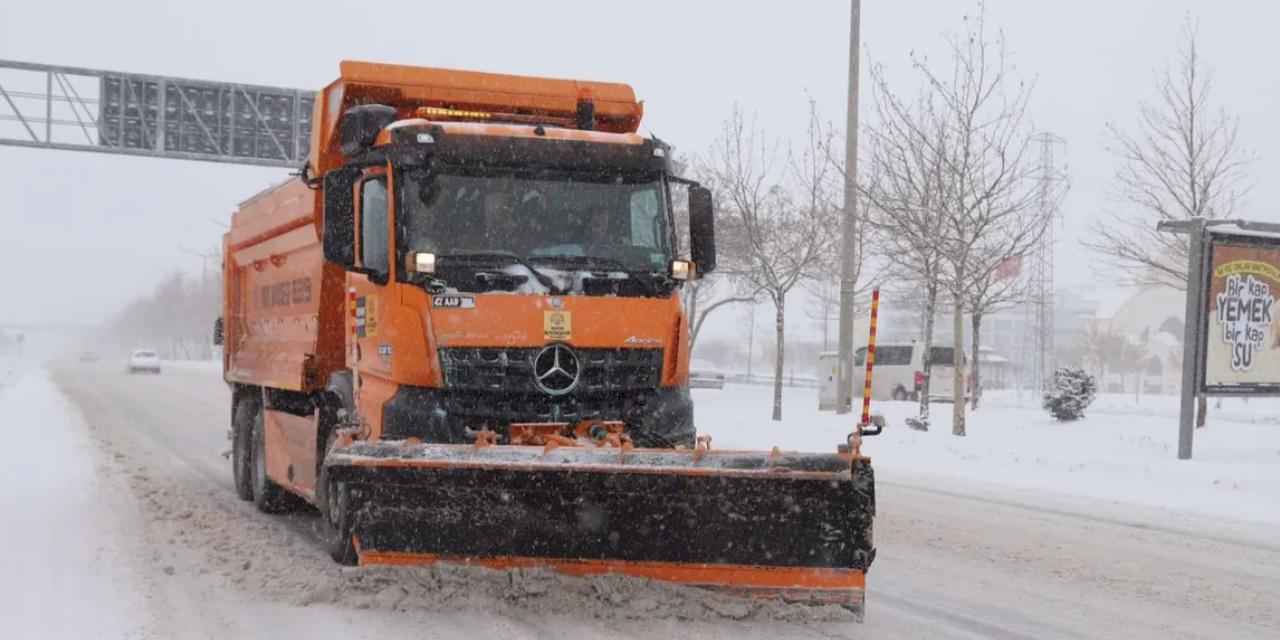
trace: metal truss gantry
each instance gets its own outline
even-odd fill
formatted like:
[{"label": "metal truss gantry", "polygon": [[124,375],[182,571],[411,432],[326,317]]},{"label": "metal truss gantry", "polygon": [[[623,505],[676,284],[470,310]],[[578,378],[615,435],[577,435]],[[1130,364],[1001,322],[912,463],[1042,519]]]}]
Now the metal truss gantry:
[{"label": "metal truss gantry", "polygon": [[276,167],[298,168],[305,160],[309,152],[314,91],[288,88],[270,87],[0,60],[0,145],[96,152]]},{"label": "metal truss gantry", "polygon": [[1065,172],[1056,165],[1056,148],[1066,144],[1065,140],[1051,133],[1036,134],[1033,140],[1040,146],[1039,187],[1039,206],[1043,215],[1049,218],[1044,235],[1030,255],[1029,278],[1025,303],[1022,341],[1022,384],[1036,392],[1044,392],[1051,381],[1056,367],[1056,349],[1055,340],[1056,328],[1054,256],[1056,226],[1061,223],[1061,211],[1055,196],[1055,184],[1065,179]]}]

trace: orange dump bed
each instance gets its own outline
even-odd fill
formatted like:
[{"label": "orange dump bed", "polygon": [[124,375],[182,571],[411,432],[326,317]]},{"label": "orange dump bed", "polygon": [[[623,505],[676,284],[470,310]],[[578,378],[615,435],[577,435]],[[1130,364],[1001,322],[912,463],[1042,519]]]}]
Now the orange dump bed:
[{"label": "orange dump bed", "polygon": [[308,188],[301,180],[293,179],[267,190],[244,203],[232,217],[231,226],[224,238],[225,331],[224,370],[227,381],[291,390],[312,390],[324,385],[329,373],[343,367],[343,296],[344,274],[340,267],[323,261],[318,224],[319,192]]},{"label": "orange dump bed", "polygon": [[637,132],[643,113],[643,104],[636,99],[633,89],[627,84],[572,80],[350,61],[340,63],[340,78],[322,90],[315,104],[312,149],[319,151],[310,159],[314,170],[319,174],[341,165],[337,136],[338,118],[346,108],[355,104],[378,103],[396,107],[402,117],[412,117],[419,108],[428,107],[566,118],[576,118],[582,101],[591,102],[594,130],[618,133]]}]

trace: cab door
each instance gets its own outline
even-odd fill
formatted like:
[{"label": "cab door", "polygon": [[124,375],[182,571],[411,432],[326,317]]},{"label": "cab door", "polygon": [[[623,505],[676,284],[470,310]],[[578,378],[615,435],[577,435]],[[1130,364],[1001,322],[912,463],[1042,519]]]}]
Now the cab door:
[{"label": "cab door", "polygon": [[394,304],[393,269],[394,247],[391,220],[391,177],[384,167],[368,170],[356,187],[355,201],[356,207],[357,271],[349,276],[349,337],[355,348],[348,351],[348,363],[357,373],[357,404],[362,420],[378,433],[381,426],[381,406],[394,394],[395,386],[391,381],[391,343],[385,325]]}]

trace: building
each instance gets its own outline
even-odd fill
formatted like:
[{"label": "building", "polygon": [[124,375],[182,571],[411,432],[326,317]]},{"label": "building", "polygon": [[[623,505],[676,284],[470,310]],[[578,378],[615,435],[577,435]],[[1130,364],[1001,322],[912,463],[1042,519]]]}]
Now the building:
[{"label": "building", "polygon": [[1185,293],[1165,287],[1144,287],[1117,289],[1100,304],[1090,320],[1085,359],[1086,367],[1099,376],[1099,390],[1110,393],[1147,393],[1176,394],[1181,381],[1181,364],[1185,301]]}]

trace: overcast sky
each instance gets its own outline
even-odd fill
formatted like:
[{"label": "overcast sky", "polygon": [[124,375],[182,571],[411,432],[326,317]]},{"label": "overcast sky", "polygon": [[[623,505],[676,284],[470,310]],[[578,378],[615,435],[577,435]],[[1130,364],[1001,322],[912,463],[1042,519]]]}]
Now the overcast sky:
[{"label": "overcast sky", "polygon": [[[565,2],[379,2],[373,3],[222,1],[202,4],[134,0],[119,2],[5,2],[0,5],[0,58],[6,59],[299,88],[317,88],[333,79],[343,58],[628,82],[646,102],[645,128],[674,143],[683,154],[704,151],[736,101],[772,132],[793,136],[804,124],[805,100],[812,95],[828,119],[843,121],[847,78],[848,2],[837,1],[777,3],[658,1],[639,3]],[[1053,2],[993,0],[987,2],[989,22],[1005,29],[1013,60],[1024,77],[1037,81],[1032,111],[1036,127],[1063,136],[1072,189],[1065,204],[1058,263],[1059,284],[1093,286],[1090,259],[1077,245],[1083,229],[1107,204],[1114,163],[1105,151],[1104,123],[1132,124],[1139,101],[1151,97],[1155,73],[1175,51],[1180,23],[1189,10],[1199,22],[1202,52],[1216,75],[1214,99],[1242,118],[1242,140],[1260,156],[1251,171],[1256,184],[1243,214],[1276,221],[1274,203],[1280,190],[1268,177],[1276,173],[1280,138],[1280,84],[1273,61],[1280,58],[1276,5],[1260,2],[1116,1]],[[210,251],[217,246],[223,221],[240,201],[284,176],[280,170],[0,146],[0,189],[6,194],[0,212],[0,322],[98,321],[153,285],[174,267],[199,273],[201,259],[182,250]],[[961,28],[961,17],[974,6],[952,0],[863,2],[864,61],[882,62],[909,89],[908,51],[941,54],[942,33]]]}]

